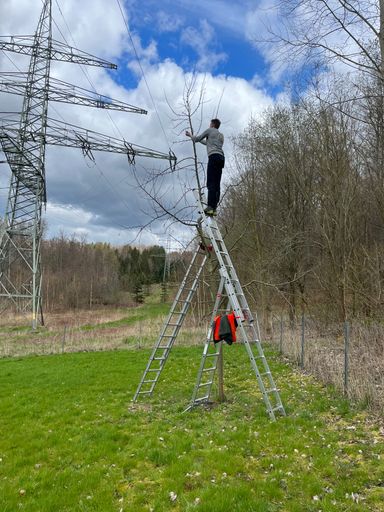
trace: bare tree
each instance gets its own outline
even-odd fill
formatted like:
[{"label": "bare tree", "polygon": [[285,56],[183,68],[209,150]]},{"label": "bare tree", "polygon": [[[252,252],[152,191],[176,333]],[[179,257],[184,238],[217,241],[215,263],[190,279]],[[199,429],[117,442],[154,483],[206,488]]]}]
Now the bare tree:
[{"label": "bare tree", "polygon": [[278,12],[282,21],[279,31],[269,26],[270,37],[267,42],[275,42],[278,46],[277,55],[283,56],[289,51],[290,59],[294,56],[304,62],[328,67],[331,61],[339,61],[354,69],[358,69],[374,77],[379,77],[383,81],[384,41],[384,0],[285,0],[276,2],[274,7]]},{"label": "bare tree", "polygon": [[[249,291],[260,297],[262,310],[271,310],[271,303],[277,295],[288,304],[292,323],[294,321],[297,309],[304,307],[306,300],[306,277],[312,265],[310,251],[313,216],[313,202],[315,171],[312,152],[303,150],[310,144],[313,133],[303,109],[276,107],[266,112],[263,120],[251,122],[247,129],[235,142],[240,157],[238,162],[241,179],[240,184],[231,190],[227,200],[225,220],[236,219],[231,235],[232,241],[236,244],[235,255],[243,280]],[[240,240],[239,233],[243,234]]]},{"label": "bare tree", "polygon": [[382,298],[384,258],[381,254],[383,226],[380,222],[374,199],[377,192],[371,189],[369,180],[364,170],[366,165],[362,150],[365,138],[361,138],[360,123],[337,109],[301,102],[300,104],[284,108],[277,106],[267,112],[262,120],[252,121],[245,132],[237,138],[239,185],[231,190],[226,201],[223,221],[230,229],[228,237],[229,243],[235,245],[233,255],[243,282],[266,315],[277,304],[288,306],[292,323],[298,311],[304,308],[325,314],[330,318],[344,320],[352,315],[371,315],[379,311]]},{"label": "bare tree", "polygon": [[[192,155],[178,161],[177,165],[163,170],[148,170],[142,169],[140,173],[134,171],[137,182],[140,188],[150,200],[152,211],[148,225],[161,220],[192,227],[196,226],[194,203],[191,193],[193,189],[197,189],[201,198],[204,181],[204,168],[198,157],[195,142],[192,141]],[[186,80],[182,98],[179,105],[173,106],[168,102],[171,120],[177,138],[184,137],[178,144],[187,142],[184,136],[186,129],[193,133],[199,131],[203,119],[205,101],[204,97],[205,93],[204,81],[198,84],[197,75],[193,74]]]}]

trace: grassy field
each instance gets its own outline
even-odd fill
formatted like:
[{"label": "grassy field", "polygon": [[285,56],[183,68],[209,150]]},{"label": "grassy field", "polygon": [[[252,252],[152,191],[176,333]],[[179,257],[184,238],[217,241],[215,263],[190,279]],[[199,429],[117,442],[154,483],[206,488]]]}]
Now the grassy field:
[{"label": "grassy field", "polygon": [[43,355],[70,352],[123,349],[152,346],[160,330],[164,317],[169,311],[169,304],[149,302],[138,307],[114,308],[100,308],[92,310],[79,310],[46,315],[46,326],[39,327],[36,331],[32,331],[27,319],[23,317],[0,320],[0,357],[16,357],[28,355]]},{"label": "grassy field", "polygon": [[361,411],[351,409],[347,402],[309,377],[294,370],[272,353],[267,353],[276,380],[281,389],[288,416],[273,423],[268,419],[243,346],[225,346],[226,403],[182,414],[191,395],[201,354],[200,347],[178,347],[174,349],[154,396],[149,402],[134,405],[130,402],[149,354],[148,350],[79,353],[0,360],[0,511],[56,512],[63,511],[138,512],[142,511],[273,512],[384,511],[384,428]]}]

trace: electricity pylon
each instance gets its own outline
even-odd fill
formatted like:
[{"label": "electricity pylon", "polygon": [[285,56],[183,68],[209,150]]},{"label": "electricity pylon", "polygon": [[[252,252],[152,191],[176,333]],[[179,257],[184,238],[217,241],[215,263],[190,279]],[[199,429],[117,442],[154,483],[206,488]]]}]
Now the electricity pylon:
[{"label": "electricity pylon", "polygon": [[0,73],[0,92],[24,95],[22,110],[17,116],[9,115],[0,119],[0,143],[11,170],[11,178],[5,215],[0,225],[0,312],[12,304],[19,311],[32,312],[32,327],[36,328],[38,320],[42,320],[41,305],[41,261],[42,209],[46,202],[46,189],[45,162],[46,144],[81,148],[84,154],[93,159],[92,151],[97,150],[126,154],[131,164],[137,156],[166,159],[173,165],[176,159],[173,153],[166,154],[64,123],[48,117],[48,100],[93,107],[145,114],[144,110],[49,77],[51,60],[116,69],[116,65],[69,46],[52,38],[52,0],[45,0],[34,36],[14,36],[0,37],[0,49],[31,56],[28,73]]}]

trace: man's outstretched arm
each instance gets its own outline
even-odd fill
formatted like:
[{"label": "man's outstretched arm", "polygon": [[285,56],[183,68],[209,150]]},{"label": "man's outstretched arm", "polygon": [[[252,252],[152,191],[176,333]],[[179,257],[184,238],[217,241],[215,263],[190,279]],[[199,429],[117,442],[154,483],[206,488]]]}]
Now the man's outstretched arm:
[{"label": "man's outstretched arm", "polygon": [[194,142],[199,142],[205,145],[207,144],[205,139],[208,137],[208,130],[205,130],[205,131],[198,135],[193,135],[188,131],[185,132],[186,136],[190,137]]}]

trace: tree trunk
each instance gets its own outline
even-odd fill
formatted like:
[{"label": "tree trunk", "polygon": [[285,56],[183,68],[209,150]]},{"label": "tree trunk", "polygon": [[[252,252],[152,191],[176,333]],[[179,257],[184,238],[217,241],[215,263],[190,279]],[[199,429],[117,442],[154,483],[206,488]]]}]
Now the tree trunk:
[{"label": "tree trunk", "polygon": [[219,354],[217,362],[218,382],[218,402],[223,403],[226,399],[224,392],[224,378],[223,357],[223,343],[221,340],[219,348]]}]

